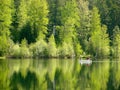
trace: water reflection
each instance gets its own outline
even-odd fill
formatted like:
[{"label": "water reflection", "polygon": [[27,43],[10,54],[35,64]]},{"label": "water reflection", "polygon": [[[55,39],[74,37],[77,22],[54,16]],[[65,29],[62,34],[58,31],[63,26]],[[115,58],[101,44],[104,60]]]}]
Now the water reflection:
[{"label": "water reflection", "polygon": [[29,89],[33,90],[37,89],[35,88],[38,87],[38,80],[35,73],[30,71],[25,72],[28,74],[24,77],[21,73],[22,72],[14,72],[12,76],[11,75],[10,86],[11,90],[31,90]]},{"label": "water reflection", "polygon": [[6,60],[4,61],[0,61],[0,90],[8,90],[9,89],[9,85],[8,74],[9,74],[8,71],[9,73],[8,62]]},{"label": "water reflection", "polygon": [[81,65],[78,60],[1,60],[0,63],[0,90],[119,90],[120,88],[120,69],[119,62],[112,62],[109,60],[102,60],[102,62],[91,62],[93,63],[89,66],[85,65]]},{"label": "water reflection", "polygon": [[120,90],[120,64],[119,66],[120,62],[118,61],[114,62],[110,62],[110,67],[109,71],[110,75],[109,76],[107,86],[108,84],[108,89],[111,90]]}]

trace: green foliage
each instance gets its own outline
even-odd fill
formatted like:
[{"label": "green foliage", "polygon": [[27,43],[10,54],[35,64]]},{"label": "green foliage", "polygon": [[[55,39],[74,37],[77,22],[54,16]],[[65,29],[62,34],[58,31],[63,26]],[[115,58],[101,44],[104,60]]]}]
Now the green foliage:
[{"label": "green foliage", "polygon": [[[50,17],[49,26],[48,28],[51,29],[47,32],[49,32],[48,35],[49,36],[50,36],[49,34],[52,34],[53,30],[55,30],[55,40],[57,44],[58,45],[62,44],[65,40],[65,42],[70,42],[71,44],[72,40],[72,37],[76,34],[72,34],[75,32],[75,25],[76,27],[79,26],[79,21],[78,10],[76,0],[71,0],[73,1],[69,0],[68,1],[64,0],[60,1],[59,0],[57,1],[53,1],[51,0],[47,2],[49,2],[50,14],[49,12]],[[51,1],[52,3],[52,4],[50,3]],[[53,16],[54,14],[54,18]]]},{"label": "green foliage", "polygon": [[10,8],[12,1],[13,0],[1,0],[0,3],[0,35],[4,34],[8,37],[10,33],[9,34],[9,29],[11,22],[11,15],[12,9]]},{"label": "green foliage", "polygon": [[117,24],[120,28],[120,18],[119,20],[120,16],[120,9],[119,4],[120,6],[119,1],[113,0],[106,0],[108,8],[108,12],[110,12],[108,18],[109,16],[109,22],[107,24],[110,30],[108,31],[111,33],[112,33],[112,29],[114,29],[114,28]]},{"label": "green foliage", "polygon": [[[15,0],[14,3],[14,7],[13,11],[14,11],[12,16],[13,18],[12,26],[11,30],[12,34],[12,38],[15,42],[19,42],[19,44],[22,40],[22,39],[26,38],[28,42],[28,43],[35,42],[37,37],[38,37],[40,33],[44,34],[47,33],[47,29],[48,19],[47,17],[48,13],[47,4],[46,0],[42,1],[44,0],[27,0],[29,1],[23,0]],[[45,38],[45,34],[44,37],[42,38]]]},{"label": "green foliage", "polygon": [[20,54],[21,59],[22,58],[31,57],[32,56],[30,52],[27,44],[27,40],[25,39],[23,39],[21,43]]},{"label": "green foliage", "polygon": [[[48,19],[47,17],[48,13],[48,8],[46,0],[38,0],[40,1],[36,0],[32,0],[30,4],[30,7],[28,11],[29,16],[29,20],[32,32],[33,32],[33,30],[36,35],[37,36],[33,38],[36,38],[40,35],[42,35],[47,33],[47,29]],[[44,36],[41,38],[45,38],[45,35]]]},{"label": "green foliage", "polygon": [[12,0],[1,0],[0,3],[0,56],[5,55],[6,54],[9,47],[9,42],[8,44],[9,36],[10,34],[9,29],[11,22],[11,15],[12,9],[10,7],[12,3]]},{"label": "green foliage", "polygon": [[120,55],[119,56],[120,52],[120,30],[118,26],[116,26],[113,31],[113,39],[112,44],[113,42],[112,49],[112,53],[113,57],[119,57]]},{"label": "green foliage", "polygon": [[96,32],[100,33],[101,25],[100,17],[99,10],[98,11],[97,7],[94,7],[91,12],[91,34],[95,34],[93,33]]},{"label": "green foliage", "polygon": [[[118,56],[119,50],[119,35],[115,37],[115,33],[113,29],[116,25],[120,26],[119,14],[120,14],[118,1],[112,0],[103,0],[105,1],[97,0],[44,0],[1,0],[0,3],[0,54],[1,56],[6,55],[11,55],[10,52],[12,52],[12,55],[15,56],[15,52],[21,51],[17,55],[16,57],[28,57],[32,56],[37,57],[58,57],[56,56],[65,57],[70,57],[75,54],[77,56],[83,52],[85,52],[85,54],[90,54],[94,56],[100,57],[104,57],[108,56],[110,52],[109,47],[110,49],[110,45],[112,45],[111,49],[113,56]],[[25,37],[27,41],[26,45],[25,43],[24,39]],[[77,38],[77,40],[73,42],[73,38]],[[21,43],[21,45],[16,46],[18,45],[15,43]],[[14,43],[9,40],[13,39]],[[29,48],[32,52],[30,54]],[[117,45],[117,48],[114,46]],[[110,40],[112,40],[111,44]],[[110,37],[107,36],[109,35]],[[111,36],[113,35],[114,37]],[[30,48],[29,47],[30,44]]]},{"label": "green foliage", "polygon": [[13,57],[20,58],[20,48],[19,44],[15,44],[12,48],[11,53],[12,58]]},{"label": "green foliage", "polygon": [[109,56],[110,54],[110,42],[109,37],[107,33],[107,26],[106,25],[102,25],[101,30],[101,35],[100,33],[101,38],[101,42],[100,51],[101,53],[99,54],[103,57]]},{"label": "green foliage", "polygon": [[28,20],[27,9],[27,5],[25,4],[27,4],[25,0],[20,0],[20,4],[18,8],[18,12],[17,10],[18,14],[18,30],[21,30],[22,29],[25,24],[26,26],[27,18]]},{"label": "green foliage", "polygon": [[88,0],[89,2],[89,6],[91,10],[95,5],[98,9],[99,9],[101,17],[101,21],[103,25],[104,24],[107,25],[108,29],[108,34],[109,32],[110,39],[112,39],[113,31],[113,30],[116,25],[120,26],[120,18],[119,20],[120,16],[120,6],[119,8],[120,5],[118,0]]},{"label": "green foliage", "polygon": [[12,21],[10,29],[12,37],[11,37],[14,42],[17,42],[19,40],[19,36],[18,38],[19,34],[18,27],[19,26],[19,22],[20,18],[19,20],[20,17],[17,16],[21,16],[19,14],[19,10],[20,6],[19,8],[20,4],[20,0],[14,0],[12,6],[12,15],[11,13],[12,17]]},{"label": "green foliage", "polygon": [[88,43],[87,45],[90,35],[90,18],[91,20],[90,15],[90,11],[88,5],[89,7],[89,5],[88,1],[81,0],[77,0],[78,7],[79,11],[80,22],[80,26],[76,29],[77,35],[77,39],[78,37],[79,42],[81,45],[82,49],[86,52],[87,52]]},{"label": "green foliage", "polygon": [[[14,8],[15,9],[14,12],[15,15],[13,16],[16,18],[13,18],[13,29],[11,31],[13,35],[13,39],[15,42],[19,41],[20,42],[23,40],[21,39],[27,38],[28,40],[30,39],[26,37],[30,34],[29,33],[25,35],[22,34],[24,29],[24,34],[26,30],[27,31],[25,27],[27,26],[28,19],[29,17],[28,16],[27,9],[27,5],[26,0],[18,0],[19,4],[20,5],[15,5]],[[15,4],[17,1],[14,1]]]},{"label": "green foliage", "polygon": [[0,56],[6,55],[8,51],[10,45],[9,44],[8,38],[4,35],[3,35],[1,36],[0,37]]},{"label": "green foliage", "polygon": [[75,56],[73,46],[72,44],[69,44],[65,42],[61,45],[63,46],[58,47],[58,53],[59,57],[63,57],[61,58],[68,57],[69,58],[73,56],[74,54]]},{"label": "green foliage", "polygon": [[47,49],[47,44],[44,40],[40,40],[35,43],[30,45],[30,49],[33,55],[33,57],[45,57],[46,54],[48,54]]},{"label": "green foliage", "polygon": [[103,25],[103,27],[101,27],[100,16],[98,12],[98,10],[95,6],[92,11],[91,24],[91,35],[89,45],[90,45],[89,48],[89,52],[95,56],[98,57],[103,57],[107,55],[108,57],[109,53],[109,41],[108,34],[106,34],[107,30],[107,27]]},{"label": "green foliage", "polygon": [[72,42],[72,37],[74,37],[75,33],[75,28],[76,30],[75,25],[76,27],[79,26],[79,18],[80,20],[79,15],[76,1],[74,0],[71,1],[69,0],[64,3],[67,3],[63,6],[61,6],[61,17],[60,15],[61,24],[62,24],[60,33],[62,34],[61,42],[65,42],[70,43]]},{"label": "green foliage", "polygon": [[95,6],[91,12],[91,32],[90,30],[91,35],[90,40],[90,45],[89,43],[90,47],[88,48],[90,48],[89,52],[95,56],[98,56],[98,54],[100,50],[100,46],[101,40],[100,42],[101,36],[100,37],[101,29],[101,25],[100,20],[100,16],[98,12],[98,10]]},{"label": "green foliage", "polygon": [[75,46],[74,44],[74,49],[76,57],[80,57],[78,56],[82,55],[83,52],[79,43],[78,42]]},{"label": "green foliage", "polygon": [[53,33],[49,39],[48,46],[47,45],[48,56],[51,57],[56,57],[57,55],[57,50],[54,38]]},{"label": "green foliage", "polygon": [[27,58],[32,56],[32,54],[31,54],[29,49],[27,43],[26,39],[23,39],[21,45],[17,44],[15,44],[11,47],[10,51],[10,55],[15,58]]}]

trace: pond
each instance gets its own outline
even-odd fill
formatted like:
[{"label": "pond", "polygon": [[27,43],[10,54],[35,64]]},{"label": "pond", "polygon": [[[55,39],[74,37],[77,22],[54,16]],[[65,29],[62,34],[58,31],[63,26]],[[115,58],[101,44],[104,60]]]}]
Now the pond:
[{"label": "pond", "polygon": [[81,65],[78,60],[66,60],[68,59],[62,60],[55,59],[51,60],[44,60],[40,59],[42,60],[0,60],[0,90],[120,90],[120,64],[119,60],[111,60],[107,59],[103,60],[97,60],[92,62],[92,64],[83,64]]}]

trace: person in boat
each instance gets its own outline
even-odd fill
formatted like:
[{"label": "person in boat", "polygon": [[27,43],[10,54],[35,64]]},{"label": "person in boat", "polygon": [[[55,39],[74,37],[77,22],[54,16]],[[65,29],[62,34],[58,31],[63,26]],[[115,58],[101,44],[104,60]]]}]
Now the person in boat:
[{"label": "person in boat", "polygon": [[90,57],[85,58],[88,60],[90,60]]}]

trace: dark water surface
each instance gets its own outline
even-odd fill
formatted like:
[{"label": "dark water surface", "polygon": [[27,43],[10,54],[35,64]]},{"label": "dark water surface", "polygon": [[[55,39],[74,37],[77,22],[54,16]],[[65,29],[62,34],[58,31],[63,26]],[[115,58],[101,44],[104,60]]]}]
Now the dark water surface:
[{"label": "dark water surface", "polygon": [[116,60],[112,60],[112,61],[106,59],[106,60],[93,61],[91,65],[81,65],[78,60],[0,60],[0,90],[120,90],[120,62]]}]

